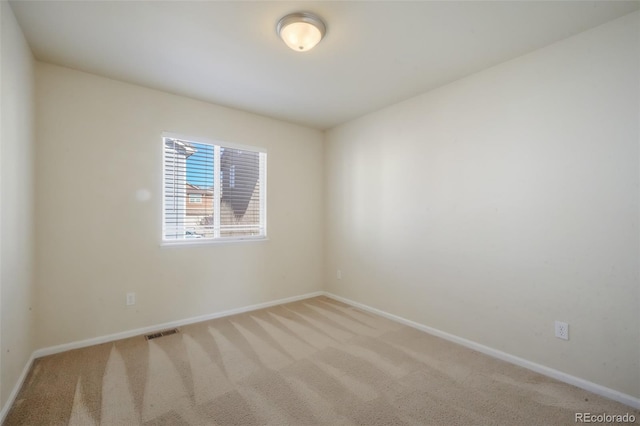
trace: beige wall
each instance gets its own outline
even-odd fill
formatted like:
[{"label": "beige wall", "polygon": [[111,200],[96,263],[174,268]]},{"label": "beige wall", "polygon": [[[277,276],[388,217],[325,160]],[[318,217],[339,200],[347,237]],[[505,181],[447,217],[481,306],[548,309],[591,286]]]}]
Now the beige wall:
[{"label": "beige wall", "polygon": [[34,348],[32,311],[34,292],[33,261],[33,149],[34,139],[33,130],[34,60],[8,3],[3,0],[0,4],[1,26],[1,57],[0,160],[0,409],[4,406]]},{"label": "beige wall", "polygon": [[[38,347],[44,347],[211,313],[320,290],[323,282],[322,226],[323,134],[318,131],[266,118],[47,64],[37,64],[37,213]],[[268,241],[181,247],[161,247],[161,208],[162,131],[267,148],[268,155]],[[127,308],[124,298],[127,292],[137,292],[137,305]],[[139,201],[135,195],[140,190],[150,191],[150,201]]]},{"label": "beige wall", "polygon": [[[325,148],[326,204],[326,289],[333,293],[640,398],[639,207],[639,40],[640,16],[637,12],[574,37],[330,130]],[[553,336],[553,320],[570,322],[570,341],[562,341]],[[343,279],[337,281],[337,270],[342,269]]]}]

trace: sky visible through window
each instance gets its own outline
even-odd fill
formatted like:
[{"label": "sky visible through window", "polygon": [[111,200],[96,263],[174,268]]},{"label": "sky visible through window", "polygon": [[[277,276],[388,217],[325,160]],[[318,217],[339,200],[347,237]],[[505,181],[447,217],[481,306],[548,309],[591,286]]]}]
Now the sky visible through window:
[{"label": "sky visible through window", "polygon": [[[210,145],[195,143],[191,142],[192,145],[197,151],[186,159],[186,166],[187,182],[202,188],[209,188],[213,187],[213,169],[214,147]],[[205,163],[211,168],[204,173],[203,172],[202,167]]]}]

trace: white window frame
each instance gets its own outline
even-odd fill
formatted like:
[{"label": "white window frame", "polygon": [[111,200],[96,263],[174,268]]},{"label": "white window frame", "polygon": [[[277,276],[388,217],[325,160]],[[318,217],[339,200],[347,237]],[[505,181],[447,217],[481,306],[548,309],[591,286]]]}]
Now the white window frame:
[{"label": "white window frame", "polygon": [[[267,240],[267,148],[251,145],[246,145],[198,137],[187,136],[180,134],[168,132],[163,132],[161,136],[161,149],[162,161],[161,180],[162,184],[161,193],[161,209],[162,214],[161,229],[161,246],[201,245],[240,242],[263,241]],[[212,145],[214,149],[214,158],[220,158],[220,148],[250,151],[260,153],[259,159],[260,203],[260,234],[249,236],[220,236],[221,225],[220,218],[221,200],[219,196],[221,189],[221,179],[214,179],[213,213],[214,223],[214,237],[193,239],[166,239],[165,178],[166,161],[165,152],[165,139],[174,139],[187,142]],[[214,161],[214,176],[220,176],[220,161]]]}]

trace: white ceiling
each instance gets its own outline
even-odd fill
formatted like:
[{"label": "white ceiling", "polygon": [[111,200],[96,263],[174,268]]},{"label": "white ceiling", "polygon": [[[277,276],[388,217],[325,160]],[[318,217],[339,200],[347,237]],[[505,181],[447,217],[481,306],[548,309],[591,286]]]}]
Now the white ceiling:
[{"label": "white ceiling", "polygon": [[[638,9],[638,1],[466,1],[350,1],[296,2],[268,1],[31,1],[11,1],[12,8],[37,59],[129,82],[317,128],[325,129],[539,48]],[[277,36],[274,29],[279,18],[293,11],[311,11],[320,15],[327,23],[327,36],[314,50],[304,53],[292,52]]]}]

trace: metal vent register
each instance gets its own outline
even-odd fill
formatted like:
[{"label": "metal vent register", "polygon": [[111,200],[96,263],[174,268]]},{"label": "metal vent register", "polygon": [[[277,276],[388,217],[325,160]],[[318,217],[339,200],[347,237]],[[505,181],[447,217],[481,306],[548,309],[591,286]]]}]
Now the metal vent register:
[{"label": "metal vent register", "polygon": [[161,337],[178,333],[180,331],[176,328],[173,328],[175,329],[171,329],[157,332],[151,334],[145,335],[145,340],[150,340]]}]

